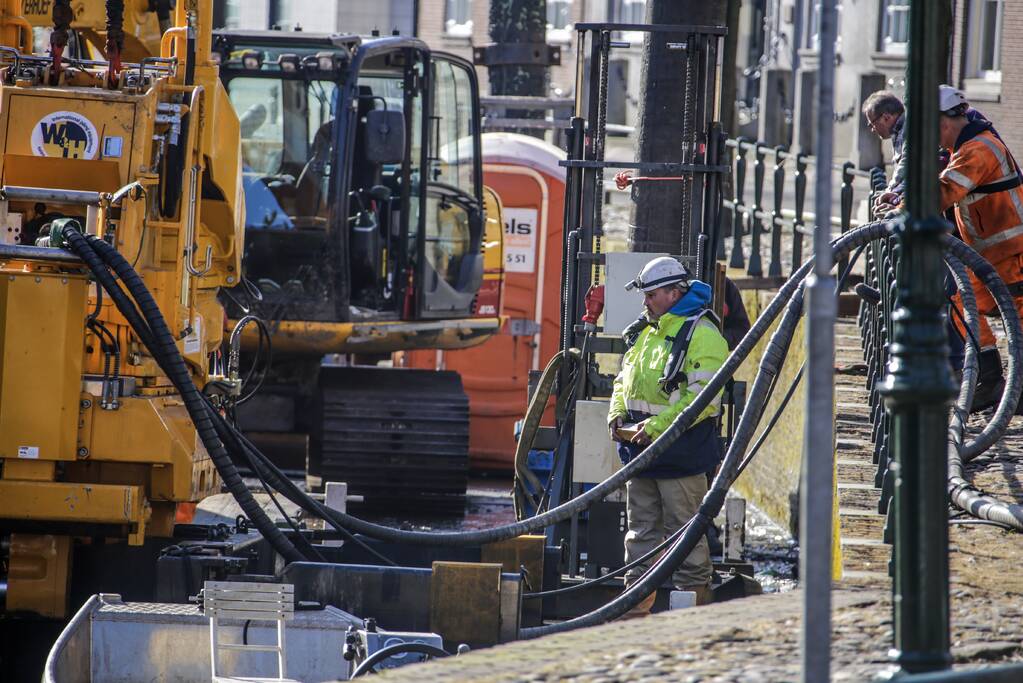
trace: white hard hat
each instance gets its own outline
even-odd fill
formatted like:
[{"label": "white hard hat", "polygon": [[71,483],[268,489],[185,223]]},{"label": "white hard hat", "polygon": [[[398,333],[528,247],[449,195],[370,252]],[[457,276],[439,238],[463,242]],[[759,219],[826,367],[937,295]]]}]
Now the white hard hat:
[{"label": "white hard hat", "polygon": [[953,109],[961,105],[969,105],[968,101],[964,93],[958,89],[948,85],[939,85],[939,111],[946,112]]},{"label": "white hard hat", "polygon": [[688,282],[690,276],[684,266],[674,258],[665,256],[653,259],[643,267],[636,279],[626,284],[626,290],[639,289],[645,293],[668,285]]}]

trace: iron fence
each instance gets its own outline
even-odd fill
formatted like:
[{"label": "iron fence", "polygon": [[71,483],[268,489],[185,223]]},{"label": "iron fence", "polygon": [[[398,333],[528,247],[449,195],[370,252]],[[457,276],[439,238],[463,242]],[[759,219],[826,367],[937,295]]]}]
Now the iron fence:
[{"label": "iron fence", "polygon": [[[807,210],[808,171],[816,168],[816,158],[803,153],[791,151],[784,146],[772,146],[744,137],[725,141],[731,169],[731,197],[724,197],[722,202],[721,225],[725,239],[718,240],[717,259],[726,260],[731,268],[744,268],[750,277],[764,277],[763,239],[771,239],[766,277],[779,278],[783,276],[783,257],[789,256],[789,272],[794,271],[803,261],[803,238],[811,235],[817,219],[815,213]],[[858,169],[852,161],[834,165],[832,170],[839,172],[841,181],[837,216],[830,217],[831,225],[843,233],[859,224],[854,215],[855,195],[859,187],[870,193],[872,173],[884,170],[865,171]],[[771,181],[769,203],[764,200],[768,176]],[[752,188],[748,188],[748,178],[752,174]],[[845,269],[842,262],[839,272]],[[787,186],[791,181],[791,193]]]},{"label": "iron fence", "polygon": [[[871,430],[870,438],[873,445],[872,461],[876,466],[873,485],[881,491],[878,505],[878,514],[887,514],[894,489],[894,480],[890,467],[892,456],[890,437],[890,415],[885,409],[879,386],[885,375],[891,339],[891,319],[897,303],[896,270],[900,247],[897,239],[893,235],[869,244],[864,253],[864,283],[878,298],[876,302],[861,300],[857,321],[859,326],[866,370],[866,385],[869,392],[869,407]],[[882,170],[876,168],[872,173],[871,186],[876,191],[883,189],[886,179]],[[891,543],[890,525],[885,524],[885,541]]]}]

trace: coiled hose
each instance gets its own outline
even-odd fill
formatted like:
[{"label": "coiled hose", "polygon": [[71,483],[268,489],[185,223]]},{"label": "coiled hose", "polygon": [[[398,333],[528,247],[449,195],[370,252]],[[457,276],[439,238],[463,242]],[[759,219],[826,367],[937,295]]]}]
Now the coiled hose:
[{"label": "coiled hose", "polygon": [[965,444],[962,450],[962,458],[966,463],[984,452],[1001,437],[1015,413],[1023,385],[1023,333],[1014,300],[1005,283],[991,264],[982,256],[963,242],[950,235],[944,235],[942,239],[946,251],[964,263],[989,290],[1002,318],[1007,338],[1009,355],[1008,362],[1008,379],[998,406],[991,420],[975,438]]},{"label": "coiled hose", "polygon": [[[70,249],[86,263],[99,283],[107,292],[178,391],[201,440],[218,472],[246,515],[277,552],[290,562],[307,559],[276,526],[247,489],[217,433],[207,412],[207,406],[192,380],[159,308],[139,275],[113,247],[93,236],[84,236],[68,225],[62,234]],[[108,270],[107,266],[113,269],[135,300],[134,304]]]},{"label": "coiled hose", "polygon": [[565,357],[565,351],[559,351],[549,361],[542,374],[528,406],[523,422],[522,430],[516,445],[514,460],[514,502],[516,519],[522,519],[525,513],[525,498],[527,494],[522,481],[528,482],[534,491],[542,491],[544,486],[528,467],[527,457],[532,446],[543,415],[545,411],[559,371]]},{"label": "coiled hose", "polygon": [[[978,313],[975,297],[963,263],[955,255],[947,254],[946,259],[961,294],[966,325],[970,332],[966,347],[963,371],[963,381],[949,427],[948,450],[948,489],[951,502],[958,508],[979,519],[992,521],[1023,532],[1023,508],[1017,504],[1010,504],[983,493],[964,477],[963,436],[976,383],[978,370],[976,340],[979,335]],[[997,277],[993,267],[985,261],[982,268],[976,260],[978,267],[973,270],[980,277],[993,273]],[[1010,393],[1008,384],[1003,396],[1003,402]],[[1010,340],[1010,363],[1013,346]],[[1007,309],[1016,312],[1013,305]],[[1017,317],[1016,326],[1018,331],[1019,322]],[[1006,322],[1006,330],[1011,326]]]}]

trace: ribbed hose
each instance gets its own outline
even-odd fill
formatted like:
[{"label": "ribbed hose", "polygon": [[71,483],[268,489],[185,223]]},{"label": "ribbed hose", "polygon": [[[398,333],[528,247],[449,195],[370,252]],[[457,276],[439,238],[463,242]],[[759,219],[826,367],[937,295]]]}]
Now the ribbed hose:
[{"label": "ribbed hose", "polygon": [[[567,519],[618,489],[627,481],[646,468],[691,425],[693,421],[717,395],[772,324],[812,267],[812,260],[801,266],[779,290],[762,314],[697,397],[643,453],[620,470],[582,495],[535,517],[487,529],[461,532],[430,532],[403,530],[372,523],[345,513],[336,513],[335,519],[350,530],[386,541],[423,545],[479,545],[508,539],[533,532]],[[877,222],[861,226],[844,234],[833,243],[834,252],[844,255],[861,243],[876,239],[886,234],[886,223]]]},{"label": "ribbed hose", "polygon": [[327,521],[341,534],[379,560],[385,565],[396,566],[394,562],[377,551],[349,531],[337,518],[337,511],[324,505],[313,499],[284,474],[242,434],[226,422],[223,416],[209,408],[209,413],[221,439],[232,453],[240,453],[253,468],[265,486],[277,491],[310,515]]},{"label": "ribbed hose", "polygon": [[976,437],[965,444],[962,450],[962,458],[966,463],[984,452],[1002,437],[1015,413],[1023,384],[1023,333],[1014,300],[1005,283],[991,264],[982,256],[966,244],[950,235],[942,237],[946,250],[965,264],[987,288],[995,302],[1003,321],[1006,334],[1009,354],[1008,365],[1008,379],[999,404],[992,419]]},{"label": "ribbed hose", "polygon": [[[306,559],[272,521],[247,489],[217,433],[208,414],[205,402],[195,386],[157,304],[149,293],[139,275],[114,248],[93,236],[85,237],[68,227],[63,233],[71,250],[86,262],[90,269],[179,392],[200,438],[223,481],[249,519],[277,552],[290,562]],[[137,302],[137,309],[107,270],[106,264],[113,269]]]},{"label": "ribbed hose", "polygon": [[106,10],[106,26],[107,36],[105,46],[108,59],[112,59],[112,55],[116,55],[118,62],[120,59],[120,55],[123,51],[125,35],[123,30],[124,8],[124,0],[106,0],[105,6]]},{"label": "ribbed hose", "polygon": [[[769,388],[783,365],[790,343],[801,316],[803,303],[803,287],[800,281],[799,288],[787,305],[784,315],[765,349],[748,401],[720,469],[694,517],[690,520],[681,535],[661,558],[638,580],[617,597],[599,608],[581,616],[559,623],[522,629],[519,636],[527,639],[599,624],[622,616],[655,591],[685,560],[703,537],[711,522],[723,506],[726,494],[735,478],[739,465],[763,412]],[[837,248],[835,260],[849,251]]]},{"label": "ribbed hose", "polygon": [[561,365],[565,356],[565,351],[559,351],[549,361],[542,374],[527,408],[520,436],[517,443],[514,458],[514,502],[516,519],[522,519],[525,513],[522,499],[526,494],[521,480],[527,480],[534,490],[542,491],[543,485],[535,475],[528,469],[528,454],[533,444]]},{"label": "ribbed hose", "polygon": [[971,334],[966,342],[962,384],[949,427],[948,450],[948,489],[951,502],[957,507],[975,517],[1004,524],[1018,531],[1023,531],[1023,509],[1017,504],[1010,504],[980,492],[965,476],[963,459],[961,455],[963,448],[963,437],[977,379],[978,369],[977,357],[978,351],[974,342],[979,336],[979,327],[976,300],[964,265],[956,256],[946,255],[946,260],[956,281],[962,298],[965,322]]}]

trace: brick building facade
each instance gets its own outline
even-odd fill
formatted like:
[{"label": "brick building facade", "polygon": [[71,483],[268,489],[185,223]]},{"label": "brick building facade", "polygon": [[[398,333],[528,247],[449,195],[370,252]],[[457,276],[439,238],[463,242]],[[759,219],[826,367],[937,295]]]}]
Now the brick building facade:
[{"label": "brick building facade", "polygon": [[973,1],[957,0],[956,5],[952,61],[952,82],[963,89],[973,105],[991,119],[1017,159],[1023,158],[1023,38],[1023,3],[1019,0]]},{"label": "brick building facade", "polygon": [[[489,0],[420,0],[419,36],[434,49],[450,52],[472,60],[472,47],[492,42],[489,36]],[[587,3],[577,0],[548,0],[548,27],[547,43],[562,46],[562,65],[550,67],[550,79],[549,94],[569,96],[573,93],[575,75],[574,56],[575,33],[571,28],[575,23],[583,20],[583,12]],[[481,67],[478,71],[482,93],[489,93],[486,69]]]},{"label": "brick building facade", "polygon": [[[739,32],[740,73],[754,74],[757,81],[740,86],[740,111],[752,111],[746,122],[748,133],[771,144],[789,145],[812,153],[815,114],[813,104],[818,59],[817,32],[817,3],[813,0],[746,0]],[[877,89],[890,89],[901,95],[904,91],[907,57],[909,0],[838,0],[838,42],[836,46],[835,156],[852,159],[862,169],[878,164],[890,151],[869,131],[859,111],[864,99]],[[954,14],[949,82],[963,89],[972,103],[994,121],[1011,148],[1023,155],[1023,41],[1013,38],[1023,27],[1023,3],[1019,0],[953,0]]]}]

